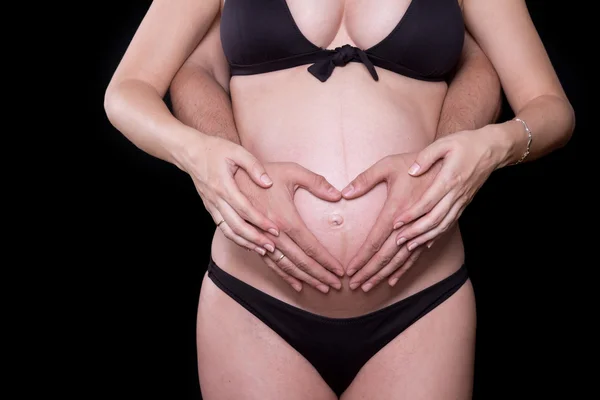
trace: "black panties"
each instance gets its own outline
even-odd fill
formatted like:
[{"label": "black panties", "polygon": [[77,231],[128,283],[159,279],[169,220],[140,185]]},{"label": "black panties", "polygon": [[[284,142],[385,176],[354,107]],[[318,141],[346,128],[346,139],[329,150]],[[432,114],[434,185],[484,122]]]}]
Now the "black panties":
[{"label": "black panties", "polygon": [[339,396],[345,391],[364,364],[389,342],[430,311],[447,299],[461,287],[468,278],[468,272],[464,265],[456,272],[446,278],[423,290],[386,307],[364,315],[348,318],[331,318],[314,314],[279,300],[243,282],[219,268],[211,258],[208,269],[208,275],[219,288],[263,322],[310,362],[333,391]]}]

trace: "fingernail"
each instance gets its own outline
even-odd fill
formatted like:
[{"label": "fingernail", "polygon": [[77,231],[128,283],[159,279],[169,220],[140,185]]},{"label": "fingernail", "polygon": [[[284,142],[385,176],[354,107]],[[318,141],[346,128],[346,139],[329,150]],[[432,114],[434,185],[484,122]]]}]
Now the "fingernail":
[{"label": "fingernail", "polygon": [[299,284],[296,283],[291,286],[298,292],[300,292],[302,288],[303,287]]},{"label": "fingernail", "polygon": [[269,228],[268,231],[268,232],[277,237],[278,235],[279,237],[279,232],[273,228]]},{"label": "fingernail", "polygon": [[328,190],[329,193],[332,194],[338,194],[339,192],[335,187],[331,186],[330,187]]},{"label": "fingernail", "polygon": [[354,283],[350,283],[349,287],[351,287],[349,288],[353,290],[356,289],[359,285],[359,283],[357,282],[352,282]]},{"label": "fingernail", "polygon": [[257,252],[261,255],[264,256],[266,253],[265,249],[264,249],[260,247],[256,247],[255,250]]},{"label": "fingernail", "polygon": [[431,241],[427,244],[427,248],[431,248],[433,244],[433,241]]},{"label": "fingernail", "polygon": [[323,285],[325,284],[321,284],[317,286],[318,290],[322,291],[324,293],[328,293],[329,289],[329,286]]},{"label": "fingernail", "polygon": [[272,184],[272,180],[269,178],[267,174],[262,174],[260,178],[261,180],[264,184],[270,185]]},{"label": "fingernail", "polygon": [[340,290],[342,286],[340,282],[335,282],[330,285],[336,289],[336,290]]},{"label": "fingernail", "polygon": [[362,286],[362,290],[365,292],[367,292],[373,287],[372,283],[366,283],[366,284]]},{"label": "fingernail", "polygon": [[389,285],[393,287],[398,282],[398,278],[392,278],[394,279],[390,280]]},{"label": "fingernail", "polygon": [[342,270],[335,270],[334,273],[340,277],[343,277],[344,275],[344,271]]},{"label": "fingernail", "polygon": [[399,246],[406,242],[406,238],[404,237],[402,237],[398,239],[397,242],[396,242],[398,246]]},{"label": "fingernail", "polygon": [[398,222],[394,225],[393,229],[395,230],[398,229],[405,224],[402,222]]},{"label": "fingernail", "polygon": [[356,271],[355,269],[351,269],[347,271],[346,270],[346,274],[349,276],[352,276]]},{"label": "fingernail", "polygon": [[416,163],[414,163],[410,168],[408,172],[410,173],[408,174],[413,174],[417,173],[420,168],[420,166]]},{"label": "fingernail", "polygon": [[349,185],[343,190],[342,194],[346,196],[351,194],[354,190],[354,189],[353,185]]},{"label": "fingernail", "polygon": [[408,250],[411,251],[417,247],[418,245],[418,243],[410,243],[412,244],[408,245]]},{"label": "fingernail", "polygon": [[266,244],[265,243],[264,248],[267,250],[272,253],[273,253],[275,249],[274,248],[271,244]]}]

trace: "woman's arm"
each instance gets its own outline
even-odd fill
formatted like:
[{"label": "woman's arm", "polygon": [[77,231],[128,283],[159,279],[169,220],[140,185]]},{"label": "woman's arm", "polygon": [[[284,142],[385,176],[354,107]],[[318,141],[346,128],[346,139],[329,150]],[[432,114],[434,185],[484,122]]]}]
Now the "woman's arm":
[{"label": "woman's arm", "polygon": [[[575,117],[573,108],[566,96],[541,40],[532,21],[524,0],[464,0],[463,5],[466,25],[479,45],[487,55],[498,73],[500,80],[508,101],[516,117],[526,122],[532,133],[533,138],[529,155],[526,160],[534,160],[566,144],[572,135],[575,125]],[[521,122],[512,120],[496,125],[494,130],[497,141],[492,141],[492,148],[497,150],[499,168],[517,162],[527,149],[528,136]]]},{"label": "woman's arm", "polygon": [[[324,283],[337,288],[340,284],[339,279],[329,271],[339,271],[342,267],[323,247],[314,260],[295,250],[295,245],[287,238],[285,225],[281,236],[277,226],[254,206],[240,190],[235,180],[237,169],[244,169],[252,181],[264,189],[273,185],[262,164],[242,146],[215,136],[209,136],[180,121],[171,114],[163,99],[175,75],[213,24],[220,8],[220,0],[154,0],[111,80],[105,94],[105,109],[110,122],[135,145],[149,154],[172,163],[190,175],[208,211],[225,236],[239,245],[255,251],[264,256],[275,251],[275,244],[289,255],[299,267],[306,267],[296,277],[314,286]],[[334,201],[342,196],[326,181],[308,171],[300,171],[293,183],[306,188],[322,198]]]},{"label": "woman's arm", "polygon": [[504,92],[517,120],[512,120],[496,124],[489,124],[479,129],[462,131],[440,138],[419,153],[408,174],[419,177],[443,159],[442,167],[434,181],[418,202],[401,212],[395,221],[397,226],[403,225],[397,236],[408,243],[409,249],[415,249],[439,236],[453,225],[494,170],[523,161],[535,160],[565,145],[573,133],[575,122],[574,111],[565,94],[523,0],[463,0],[463,8],[467,27],[490,60],[498,73]]},{"label": "woman's arm", "polygon": [[500,113],[501,107],[501,87],[498,75],[490,61],[468,32],[465,32],[465,40],[460,60],[455,74],[451,81],[442,107],[436,138],[439,138],[458,131],[479,128],[496,121]]},{"label": "woman's arm", "polygon": [[187,154],[190,149],[198,146],[189,146],[190,142],[196,142],[201,134],[178,121],[168,110],[163,98],[175,74],[208,30],[220,7],[219,0],[156,0],[151,5],[116,70],[105,93],[105,109],[110,122],[135,145],[149,154],[174,164],[183,169],[191,156]]},{"label": "woman's arm", "polygon": [[262,165],[248,151],[233,143],[205,135],[177,120],[170,112],[163,99],[174,76],[209,29],[220,8],[220,0],[155,0],[144,17],[111,80],[105,94],[105,109],[110,122],[135,145],[147,153],[175,165],[190,175],[207,209],[216,223],[226,222],[220,227],[229,237],[234,232],[247,239],[238,243],[264,255],[265,248],[274,248],[274,243],[246,221],[266,231],[271,230],[278,235],[277,226],[252,206],[246,197],[242,195],[234,180],[234,175],[238,168],[244,168],[256,183],[266,188],[272,184]]}]

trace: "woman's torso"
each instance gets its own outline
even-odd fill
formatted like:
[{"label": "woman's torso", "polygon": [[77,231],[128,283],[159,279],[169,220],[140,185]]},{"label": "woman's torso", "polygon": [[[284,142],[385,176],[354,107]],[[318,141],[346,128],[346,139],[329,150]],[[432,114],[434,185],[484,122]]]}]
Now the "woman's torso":
[{"label": "woman's torso", "polygon": [[[232,77],[230,88],[236,125],[243,146],[263,162],[292,161],[322,175],[340,191],[357,175],[387,155],[419,151],[434,140],[441,108],[447,89],[447,83],[417,80],[377,67],[379,81],[374,81],[363,64],[352,62],[336,69],[324,84],[307,72],[307,65],[257,75]],[[326,295],[306,286],[302,293],[297,293],[265,266],[257,254],[249,253],[227,239],[217,229],[213,240],[212,257],[221,268],[255,287],[296,306],[330,317],[349,317],[372,311],[422,289],[449,275],[462,264],[464,257],[460,234],[456,227],[431,248],[424,251],[419,260],[393,289],[385,281],[366,294],[359,289],[351,291],[345,276],[342,291],[332,290]],[[332,48],[348,44],[366,49],[386,37],[394,28],[408,7],[410,0],[383,0],[376,5],[366,0],[286,0],[298,27],[307,39],[321,47]],[[386,185],[382,184],[356,200],[327,203],[300,189],[296,192],[295,201],[298,211],[309,229],[344,267],[364,242],[386,199]]]}]

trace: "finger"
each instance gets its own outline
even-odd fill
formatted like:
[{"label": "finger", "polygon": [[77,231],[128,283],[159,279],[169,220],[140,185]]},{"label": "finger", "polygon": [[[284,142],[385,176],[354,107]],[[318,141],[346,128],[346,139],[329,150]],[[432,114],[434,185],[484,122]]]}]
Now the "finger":
[{"label": "finger", "polygon": [[361,173],[342,190],[343,197],[347,199],[352,199],[363,195],[372,189],[381,182],[386,180],[390,171],[389,160],[387,157],[373,164],[373,165]]},{"label": "finger", "polygon": [[394,222],[394,226],[405,225],[419,218],[433,209],[452,189],[448,189],[448,178],[441,171],[431,185],[419,200],[398,216]]},{"label": "finger", "polygon": [[388,198],[385,203],[367,237],[359,249],[357,253],[351,260],[348,265],[346,273],[348,276],[352,276],[355,272],[364,267],[364,266],[377,252],[381,250],[383,245],[393,232],[392,222],[394,218],[395,208],[391,203],[395,203]]},{"label": "finger", "polygon": [[234,233],[232,229],[228,226],[226,220],[220,224],[218,228],[222,231],[225,237],[230,240],[242,247],[255,251],[260,255],[264,255],[265,251],[262,247],[257,246],[254,244],[248,241],[242,237]]},{"label": "finger", "polygon": [[341,280],[314,260],[306,255],[300,247],[289,237],[285,234],[282,233],[276,240],[277,248],[293,263],[295,267],[316,279],[322,283],[333,287],[337,289],[341,289]]},{"label": "finger", "polygon": [[438,160],[445,157],[445,156],[450,150],[450,141],[439,139],[434,142],[418,153],[414,162],[408,170],[409,175],[418,176],[426,172]]},{"label": "finger", "polygon": [[341,199],[341,192],[328,182],[326,178],[311,171],[297,164],[295,164],[291,170],[293,175],[291,178],[294,184],[308,191],[312,194],[321,199],[334,202]]},{"label": "finger", "polygon": [[331,255],[329,251],[325,248],[306,226],[299,214],[294,220],[294,222],[290,224],[291,228],[286,229],[286,235],[294,241],[303,252],[307,256],[312,259],[325,268],[330,271],[341,277],[344,275],[344,271],[343,267],[337,259]]},{"label": "finger", "polygon": [[444,233],[452,226],[458,221],[458,219],[464,208],[464,202],[455,202],[446,214],[440,223],[434,228],[428,231],[426,231],[422,234],[410,241],[407,247],[411,250],[411,245],[413,249],[422,244],[426,244],[430,249],[431,245],[427,244],[432,241]]},{"label": "finger", "polygon": [[416,250],[411,252],[409,257],[404,263],[401,268],[397,269],[388,280],[389,284],[393,287],[397,283],[401,276],[405,274],[415,263],[418,259],[424,249],[421,247]]},{"label": "finger", "polygon": [[263,260],[267,266],[275,272],[295,290],[299,293],[302,289],[302,285],[300,281],[285,272],[278,267],[275,262],[271,260],[268,256],[263,256]]},{"label": "finger", "polygon": [[221,230],[225,236],[227,238],[240,246],[245,248],[249,250],[257,251],[257,253],[262,254],[256,250],[257,246],[240,236],[235,234],[227,225],[220,212],[211,204],[203,199],[202,200],[205,207],[215,222],[217,228],[221,228]]},{"label": "finger", "polygon": [[330,287],[323,283],[301,270],[287,257],[280,257],[284,254],[278,250],[275,254],[269,254],[267,257],[276,264],[278,268],[287,274],[294,277],[299,280],[305,282],[310,286],[324,293],[329,293]]},{"label": "finger", "polygon": [[276,224],[270,220],[255,208],[248,199],[239,189],[232,177],[231,181],[226,183],[225,188],[227,195],[224,200],[244,219],[264,231],[268,231],[276,237],[279,233]]},{"label": "finger", "polygon": [[[269,239],[266,235],[259,232],[256,228],[249,224],[238,215],[231,206],[222,199],[218,201],[218,210],[221,214],[227,225],[233,232],[235,235],[240,236],[250,242],[255,244],[255,247],[258,247],[268,251],[274,251],[275,247],[273,241]],[[265,255],[258,250],[261,255]]]},{"label": "finger", "polygon": [[268,175],[263,165],[248,151],[239,145],[235,157],[232,161],[246,171],[249,176],[255,183],[264,188],[268,188],[272,186],[272,180]]},{"label": "finger", "polygon": [[[405,271],[416,261],[423,250],[423,248],[418,249],[413,252],[409,251],[406,246],[402,246],[396,255],[385,268],[381,269],[378,273],[361,286],[364,291],[368,291],[371,287],[376,285],[395,272],[401,269]],[[407,264],[409,262],[412,264]]]},{"label": "finger", "polygon": [[[453,193],[448,193],[430,212],[418,219],[413,223],[402,227],[398,232],[396,239],[397,244],[400,245],[434,229],[439,226],[455,204]],[[408,249],[412,251],[412,246],[414,242],[408,243]],[[424,244],[424,241],[419,242]]]},{"label": "finger", "polygon": [[360,286],[368,280],[387,265],[401,249],[396,244],[394,240],[395,235],[390,235],[381,248],[366,264],[366,265],[356,272],[352,277],[349,284],[351,290],[353,290]]}]

